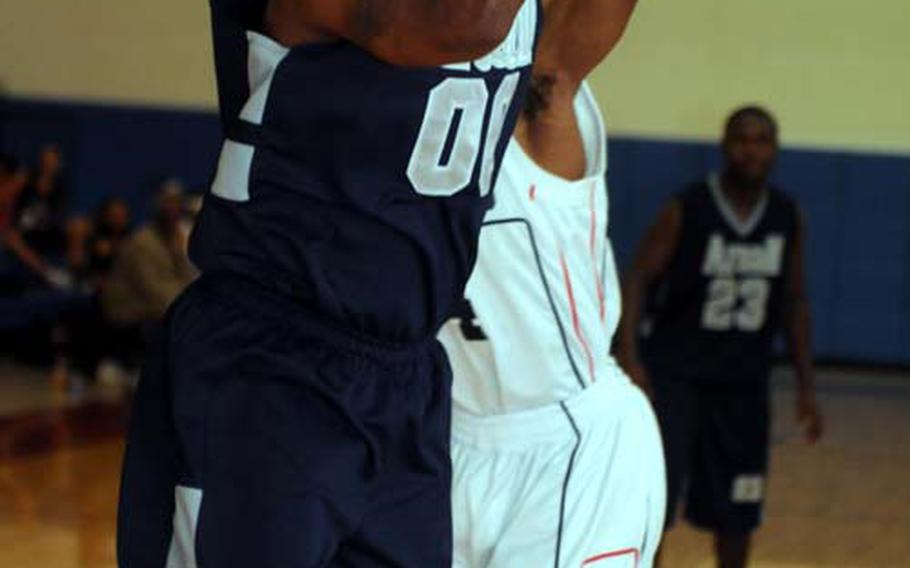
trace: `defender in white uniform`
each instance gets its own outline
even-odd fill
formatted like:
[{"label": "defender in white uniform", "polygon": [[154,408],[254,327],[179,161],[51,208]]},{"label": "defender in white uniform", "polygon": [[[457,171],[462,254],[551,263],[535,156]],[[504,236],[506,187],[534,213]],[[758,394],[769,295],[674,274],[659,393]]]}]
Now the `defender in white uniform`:
[{"label": "defender in white uniform", "polygon": [[[543,168],[515,138],[508,146],[495,192],[496,202],[484,221],[476,268],[469,282],[460,316],[447,322],[440,335],[454,370],[453,459],[453,506],[455,537],[455,567],[481,568],[612,566],[651,567],[664,524],[665,478],[659,429],[646,396],[626,377],[610,355],[611,342],[620,318],[621,300],[611,244],[607,236],[606,132],[598,106],[586,84],[581,83],[568,98],[570,115],[573,110],[585,165],[573,181]],[[529,129],[519,124],[518,137]]]}]

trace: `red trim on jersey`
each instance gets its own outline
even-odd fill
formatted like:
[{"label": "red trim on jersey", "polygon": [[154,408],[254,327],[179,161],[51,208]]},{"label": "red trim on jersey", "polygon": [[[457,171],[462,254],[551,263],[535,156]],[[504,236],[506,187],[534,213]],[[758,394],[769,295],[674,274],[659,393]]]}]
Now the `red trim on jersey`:
[{"label": "red trim on jersey", "polygon": [[582,567],[591,565],[604,560],[623,556],[632,555],[634,560],[634,565],[636,568],[639,564],[640,558],[640,551],[636,548],[628,548],[609,552],[591,557],[583,561]]},{"label": "red trim on jersey", "polygon": [[599,304],[599,314],[601,322],[605,321],[606,312],[605,301],[605,293],[598,269],[598,263],[596,253],[597,221],[596,206],[596,192],[597,184],[592,183],[589,193],[590,197],[589,201],[591,222],[590,235],[590,249],[591,263],[594,274],[595,286]]},{"label": "red trim on jersey", "polygon": [[595,193],[596,184],[592,184],[589,193],[589,202],[591,226],[590,227],[590,242],[589,242],[591,257],[594,258],[596,250],[596,239],[597,217],[595,204],[596,192]]},{"label": "red trim on jersey", "polygon": [[536,185],[532,184],[529,189],[529,197],[531,201],[535,201],[536,198],[536,194],[537,190]]},{"label": "red trim on jersey", "polygon": [[567,295],[569,301],[573,323],[573,327],[577,338],[585,353],[588,364],[591,381],[592,383],[596,381],[595,374],[594,359],[588,343],[581,327],[574,295],[572,284],[564,254],[560,250],[560,263],[562,268]]}]

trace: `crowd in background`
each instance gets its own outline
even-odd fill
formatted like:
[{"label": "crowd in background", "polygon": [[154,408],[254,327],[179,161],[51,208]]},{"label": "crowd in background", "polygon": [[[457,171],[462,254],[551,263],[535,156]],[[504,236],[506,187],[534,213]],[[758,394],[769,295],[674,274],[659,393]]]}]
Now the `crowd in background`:
[{"label": "crowd in background", "polygon": [[202,198],[186,194],[180,182],[169,179],[154,190],[155,207],[152,217],[136,226],[128,203],[118,197],[106,197],[88,216],[70,213],[62,151],[57,145],[48,145],[41,150],[33,168],[18,157],[0,155],[0,340],[0,354],[11,355],[21,359],[54,363],[55,375],[71,385],[82,385],[91,380],[122,384],[134,378],[146,345],[162,318],[169,304],[197,275],[187,256],[187,240]]}]

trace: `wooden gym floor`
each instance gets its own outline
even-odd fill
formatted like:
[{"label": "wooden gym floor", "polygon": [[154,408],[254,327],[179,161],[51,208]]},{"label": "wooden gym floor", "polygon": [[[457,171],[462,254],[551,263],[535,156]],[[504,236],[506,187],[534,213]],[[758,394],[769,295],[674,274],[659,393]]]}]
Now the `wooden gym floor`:
[{"label": "wooden gym floor", "polygon": [[[752,565],[757,568],[910,568],[910,374],[825,370],[820,373],[820,394],[827,421],[827,436],[819,446],[809,449],[802,444],[792,418],[793,390],[786,374],[776,377],[773,464],[765,526],[758,535]],[[106,568],[115,566],[114,539],[116,500],[125,413],[120,398],[89,390],[76,396],[61,393],[44,374],[0,362],[0,568]],[[709,538],[681,525],[666,539],[666,568],[712,567]]]}]

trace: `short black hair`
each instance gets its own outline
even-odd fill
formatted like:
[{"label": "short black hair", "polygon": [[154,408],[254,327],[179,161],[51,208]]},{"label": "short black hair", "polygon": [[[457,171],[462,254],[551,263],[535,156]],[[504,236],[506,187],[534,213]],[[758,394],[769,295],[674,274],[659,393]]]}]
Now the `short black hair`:
[{"label": "short black hair", "polygon": [[727,136],[746,119],[754,118],[766,123],[770,128],[775,139],[778,139],[779,130],[777,121],[770,111],[763,107],[756,105],[747,105],[739,108],[732,112],[726,122],[724,134]]}]

